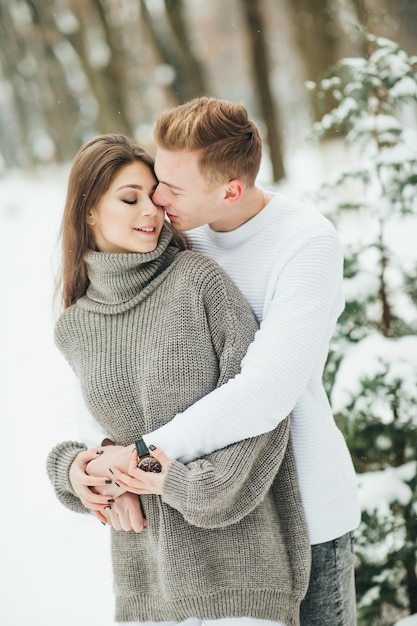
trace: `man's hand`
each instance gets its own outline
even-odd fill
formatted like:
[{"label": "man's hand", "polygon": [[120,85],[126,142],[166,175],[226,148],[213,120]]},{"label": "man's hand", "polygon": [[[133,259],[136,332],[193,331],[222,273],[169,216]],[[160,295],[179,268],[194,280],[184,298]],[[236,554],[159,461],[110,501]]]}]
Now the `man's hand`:
[{"label": "man's hand", "polygon": [[131,445],[126,447],[114,445],[108,445],[97,449],[99,453],[95,455],[93,459],[85,466],[85,471],[88,476],[101,477],[106,478],[105,482],[94,485],[94,491],[99,494],[106,495],[109,497],[116,498],[123,494],[126,490],[121,487],[118,482],[112,474],[110,469],[113,465],[123,471],[127,471],[129,466],[130,460],[135,447]]},{"label": "man's hand", "polygon": [[[102,514],[106,523],[112,526],[115,530],[122,531],[134,531],[137,533],[143,532],[147,525],[147,522],[138,496],[132,493],[126,492],[119,497],[110,505],[105,507]],[[102,521],[101,516],[95,515]]]}]

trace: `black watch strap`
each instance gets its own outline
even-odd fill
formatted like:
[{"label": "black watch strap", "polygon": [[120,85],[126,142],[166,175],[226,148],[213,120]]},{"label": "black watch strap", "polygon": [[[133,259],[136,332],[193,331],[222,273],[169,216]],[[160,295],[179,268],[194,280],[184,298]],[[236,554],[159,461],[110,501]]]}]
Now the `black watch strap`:
[{"label": "black watch strap", "polygon": [[138,440],[135,443],[136,450],[139,458],[141,458],[150,454],[149,450],[144,440],[142,438]]}]

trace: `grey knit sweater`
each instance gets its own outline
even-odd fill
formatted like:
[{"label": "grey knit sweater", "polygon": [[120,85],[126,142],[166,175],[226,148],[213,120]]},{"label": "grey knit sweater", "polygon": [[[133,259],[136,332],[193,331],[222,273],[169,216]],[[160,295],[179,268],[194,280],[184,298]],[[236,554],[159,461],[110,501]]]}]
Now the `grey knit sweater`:
[{"label": "grey knit sweater", "polygon": [[[149,525],[143,533],[112,531],[112,554],[117,621],[180,621],[192,616],[204,619],[244,616],[281,621],[290,626],[299,625],[299,606],[309,584],[310,546],[297,485],[287,420],[270,433],[235,444],[185,466],[173,461],[166,478],[163,496],[141,496]],[[90,411],[120,445],[130,444],[142,434],[160,426],[199,398],[238,373],[241,361],[256,330],[255,318],[238,290],[214,261],[191,251],[180,252],[172,245],[169,230],[164,227],[157,250],[146,254],[109,254],[90,252],[87,259],[90,283],[86,295],[59,317],[54,338],[79,378]],[[85,444],[69,441],[57,445],[48,455],[47,472],[60,501],[74,511],[87,512],[71,488],[68,477],[69,466]]]}]

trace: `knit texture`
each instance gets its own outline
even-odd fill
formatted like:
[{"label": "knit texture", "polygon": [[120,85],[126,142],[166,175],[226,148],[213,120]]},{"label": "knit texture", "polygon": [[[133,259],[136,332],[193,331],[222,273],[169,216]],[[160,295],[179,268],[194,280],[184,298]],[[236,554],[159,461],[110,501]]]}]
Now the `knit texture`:
[{"label": "knit texture", "polygon": [[215,232],[207,225],[189,232],[195,251],[206,254],[218,262],[239,288],[251,306],[261,324],[260,329],[243,362],[241,374],[175,417],[160,430],[147,433],[145,439],[166,451],[169,456],[187,462],[244,438],[256,436],[273,428],[291,412],[291,435],[296,463],[298,480],[311,542],[316,544],[337,538],[356,528],[361,520],[356,475],[350,454],[343,436],[335,423],[323,383],[323,372],[337,320],[344,307],[343,288],[343,252],[335,230],[327,219],[311,207],[277,194],[260,213],[235,230],[228,232]]},{"label": "knit texture", "polygon": [[[239,442],[185,466],[175,460],[167,473],[163,496],[141,496],[149,527],[142,533],[112,531],[112,552],[117,621],[180,621],[192,616],[204,619],[244,616],[280,621],[289,626],[298,626],[299,605],[307,590],[310,561],[309,542],[296,480],[294,460],[289,437],[289,423],[287,418],[271,433]],[[89,288],[86,295],[64,312],[56,324],[55,341],[78,376],[89,409],[118,445],[128,445],[144,432],[160,427],[171,417],[238,373],[241,361],[257,329],[254,316],[239,291],[214,261],[191,251],[179,252],[170,242],[170,233],[164,228],[157,250],[147,254],[106,254],[93,252],[88,255]],[[86,446],[79,442],[63,442],[50,451],[47,464],[48,474],[60,501],[74,511],[87,512],[71,488],[67,472],[73,459]]]}]

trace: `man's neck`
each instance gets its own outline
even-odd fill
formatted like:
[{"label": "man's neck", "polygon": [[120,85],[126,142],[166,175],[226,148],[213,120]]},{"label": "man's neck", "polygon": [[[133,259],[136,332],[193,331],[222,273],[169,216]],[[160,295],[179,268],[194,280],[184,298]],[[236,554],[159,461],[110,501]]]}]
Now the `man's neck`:
[{"label": "man's neck", "polygon": [[244,191],[240,200],[236,204],[224,220],[218,221],[209,225],[212,230],[216,232],[229,232],[235,230],[253,218],[263,210],[271,198],[269,194],[267,194],[257,187],[253,187]]}]

